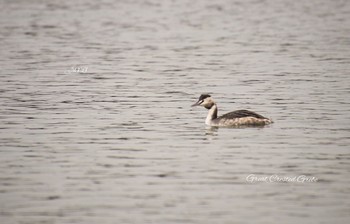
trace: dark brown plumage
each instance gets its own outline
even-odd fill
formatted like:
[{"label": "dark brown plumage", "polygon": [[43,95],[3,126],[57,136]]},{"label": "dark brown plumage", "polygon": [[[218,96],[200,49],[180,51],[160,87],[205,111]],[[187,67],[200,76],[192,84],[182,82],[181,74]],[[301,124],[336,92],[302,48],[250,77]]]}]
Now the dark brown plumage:
[{"label": "dark brown plumage", "polygon": [[223,115],[218,118],[220,118],[231,119],[247,117],[254,117],[260,119],[267,119],[267,118],[254,112],[247,110],[237,110]]}]

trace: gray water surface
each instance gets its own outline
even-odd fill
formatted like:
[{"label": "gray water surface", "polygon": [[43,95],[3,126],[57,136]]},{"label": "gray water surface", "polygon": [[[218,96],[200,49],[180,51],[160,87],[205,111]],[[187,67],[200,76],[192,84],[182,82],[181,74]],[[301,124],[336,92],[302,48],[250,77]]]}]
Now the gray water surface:
[{"label": "gray water surface", "polygon": [[[0,217],[3,224],[74,223],[186,223],[190,224],[237,223],[348,223],[350,219],[350,149],[350,2],[343,0],[297,1],[277,0],[164,1],[111,1],[77,1],[1,0],[0,27],[0,170]],[[249,109],[273,119],[276,123],[262,128],[227,128],[213,129],[205,126],[206,109],[190,107],[201,93],[211,93],[218,105],[220,114],[237,109]],[[265,177],[293,178],[304,175],[317,181],[263,181]],[[259,178],[249,182],[249,174]]]}]

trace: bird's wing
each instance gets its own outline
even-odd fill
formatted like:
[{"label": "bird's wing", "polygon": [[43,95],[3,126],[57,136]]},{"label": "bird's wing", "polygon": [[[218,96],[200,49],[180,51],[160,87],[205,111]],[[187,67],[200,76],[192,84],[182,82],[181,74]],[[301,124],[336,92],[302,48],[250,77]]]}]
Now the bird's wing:
[{"label": "bird's wing", "polygon": [[238,110],[236,111],[235,111],[225,114],[221,116],[220,117],[220,118],[231,119],[247,117],[253,117],[261,119],[267,119],[261,115],[258,114],[254,112],[247,110]]}]

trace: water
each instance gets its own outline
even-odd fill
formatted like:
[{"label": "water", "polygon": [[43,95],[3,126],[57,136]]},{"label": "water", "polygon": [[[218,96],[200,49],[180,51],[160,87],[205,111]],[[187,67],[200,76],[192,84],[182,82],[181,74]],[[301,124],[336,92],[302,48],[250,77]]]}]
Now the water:
[{"label": "water", "polygon": [[[350,216],[349,180],[350,162],[350,99],[350,50],[350,6],[349,1],[301,1],[273,0],[261,1],[145,1],[76,1],[2,0],[0,19],[0,69],[1,96],[0,119],[1,128],[0,145],[0,207],[1,223],[196,223],[348,223]],[[204,125],[206,111],[202,108],[190,108],[201,93],[210,93],[217,102],[220,114],[237,109],[250,109],[273,119],[276,123],[263,128],[230,128],[210,129]],[[282,182],[275,179],[303,176],[318,179],[302,183],[294,180]]]}]

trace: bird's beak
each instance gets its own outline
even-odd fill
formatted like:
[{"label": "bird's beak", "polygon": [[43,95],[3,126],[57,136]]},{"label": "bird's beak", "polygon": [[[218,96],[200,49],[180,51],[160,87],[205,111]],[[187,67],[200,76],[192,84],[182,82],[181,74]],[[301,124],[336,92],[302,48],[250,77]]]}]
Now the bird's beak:
[{"label": "bird's beak", "polygon": [[199,102],[198,100],[195,104],[191,105],[191,107],[200,106],[200,105],[203,101],[201,99]]}]

